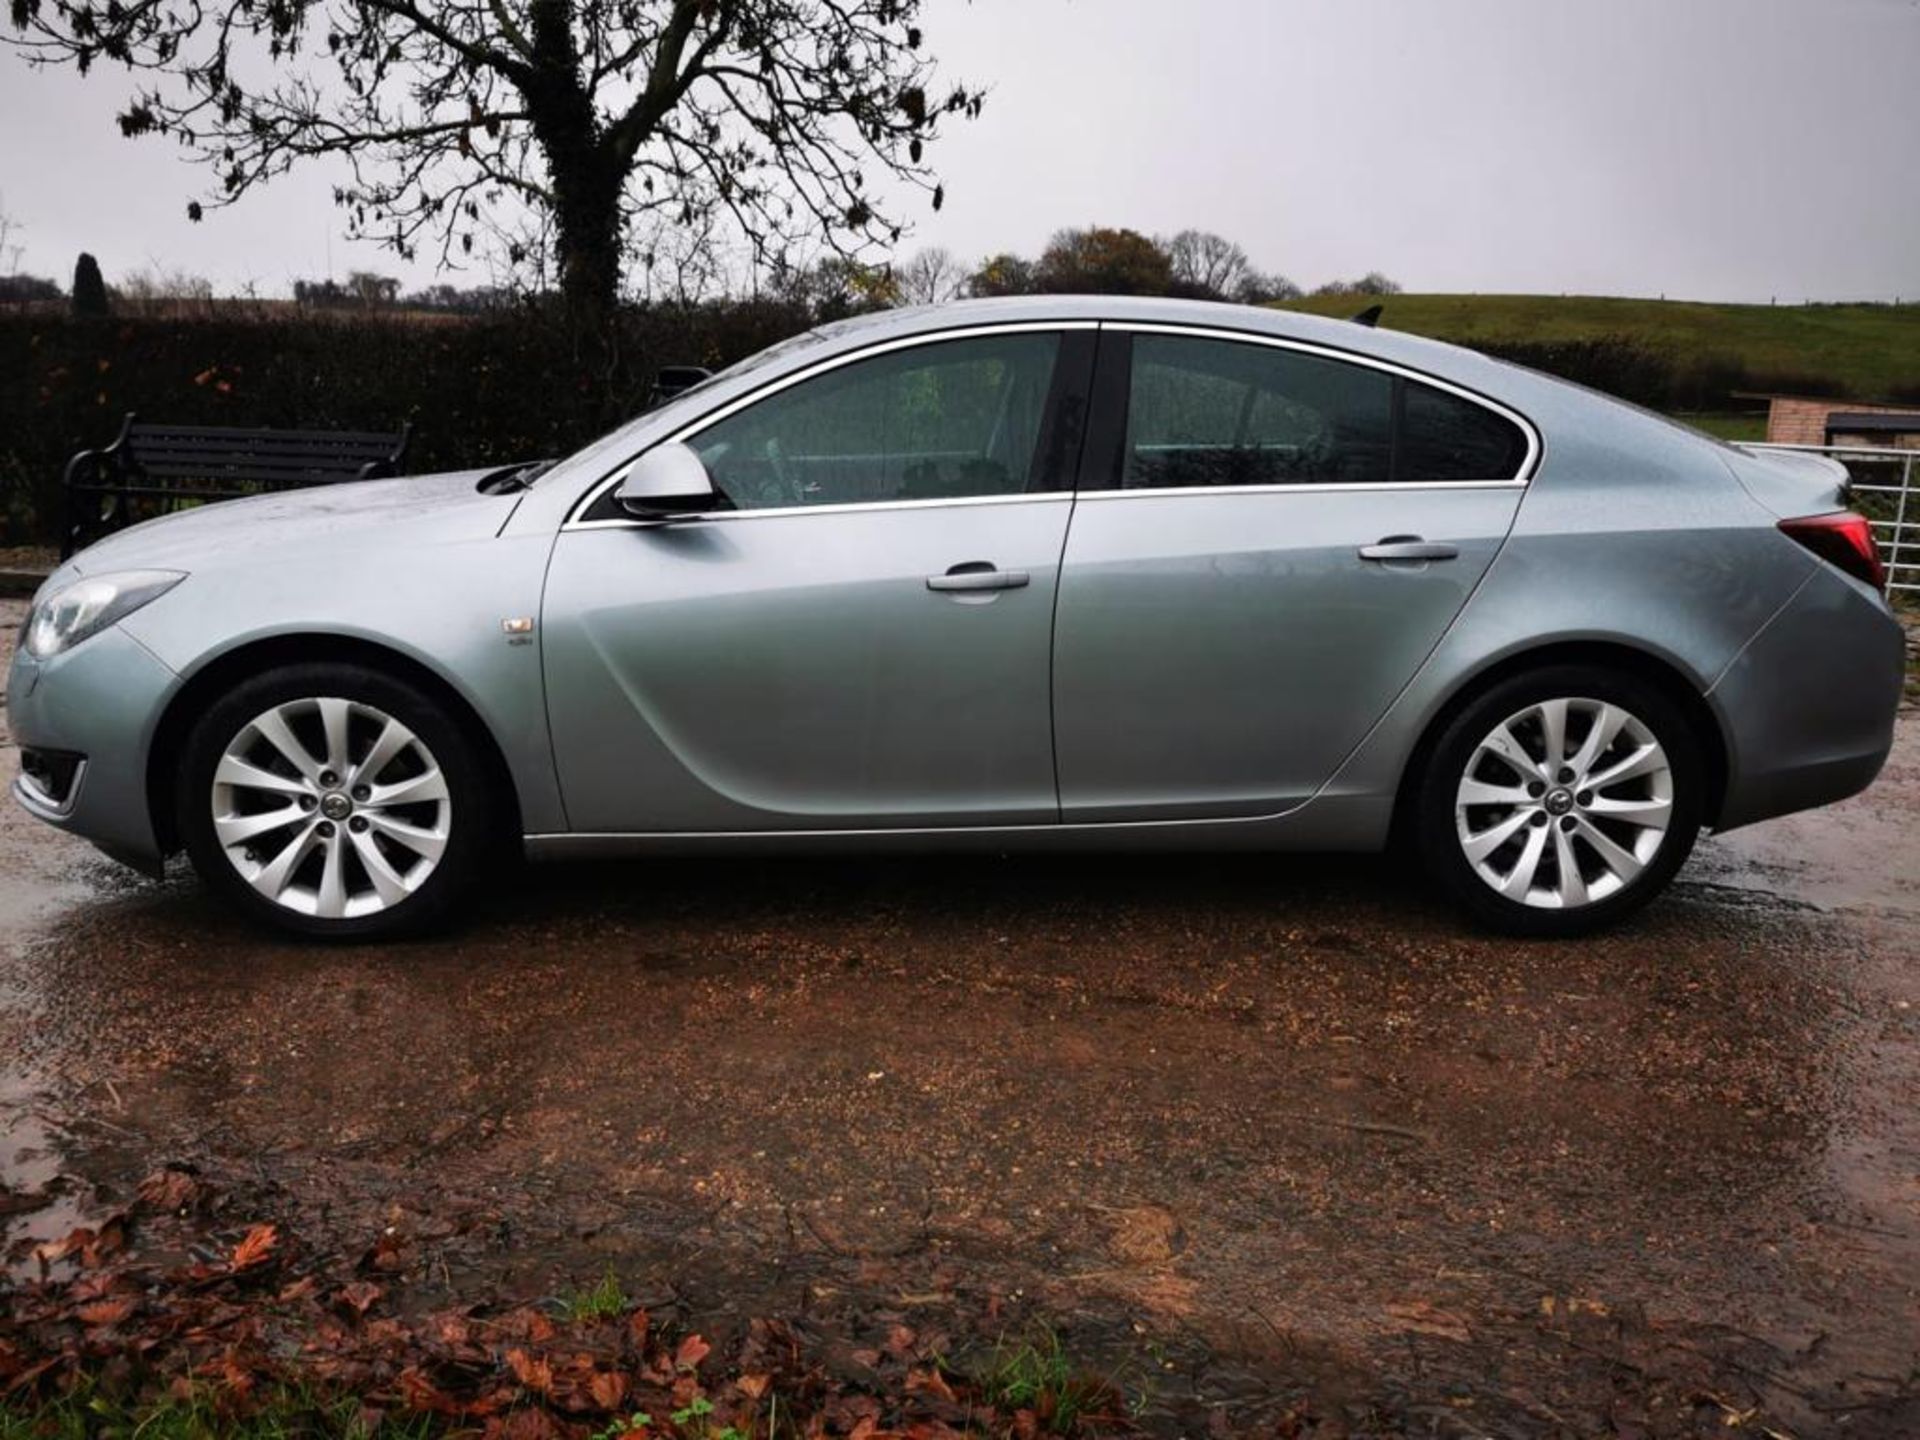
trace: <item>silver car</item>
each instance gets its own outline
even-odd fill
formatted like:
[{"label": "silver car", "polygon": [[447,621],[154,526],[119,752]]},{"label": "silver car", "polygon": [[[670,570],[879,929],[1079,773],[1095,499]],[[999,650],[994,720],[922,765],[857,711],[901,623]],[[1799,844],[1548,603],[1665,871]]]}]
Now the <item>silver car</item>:
[{"label": "silver car", "polygon": [[183,848],[207,883],[254,916],[312,936],[367,937],[445,920],[495,857],[950,847],[1375,851],[1400,840],[1473,917],[1513,932],[1567,935],[1621,918],[1670,881],[1703,827],[1727,829],[1848,796],[1870,783],[1888,754],[1903,672],[1902,633],[1878,591],[1879,559],[1832,462],[1747,454],[1595,394],[1443,344],[1289,313],[1181,302],[1051,297],[900,311],[819,329],[747,360],[554,465],[351,484],[200,508],[112,535],[60,568],[37,596],[8,681],[11,723],[24,755],[14,795],[32,813],[149,872]]}]

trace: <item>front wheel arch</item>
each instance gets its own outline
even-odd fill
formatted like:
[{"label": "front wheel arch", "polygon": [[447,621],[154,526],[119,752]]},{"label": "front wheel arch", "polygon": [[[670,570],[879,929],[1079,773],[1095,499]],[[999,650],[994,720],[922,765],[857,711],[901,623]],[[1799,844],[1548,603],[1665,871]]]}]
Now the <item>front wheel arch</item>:
[{"label": "front wheel arch", "polygon": [[176,822],[176,794],[188,733],[214,700],[241,683],[271,669],[300,663],[333,662],[355,664],[382,671],[417,687],[443,706],[477,750],[489,774],[492,794],[509,822],[502,834],[516,843],[523,830],[518,794],[503,752],[489,729],[466,697],[436,671],[403,653],[371,641],[325,633],[293,633],[254,641],[222,654],[195,671],[169,703],[155,731],[146,768],[146,796],[150,820],[162,855],[175,854],[182,846]]},{"label": "front wheel arch", "polygon": [[1396,849],[1410,842],[1417,798],[1434,750],[1454,719],[1484,693],[1520,674],[1555,666],[1574,664],[1621,671],[1656,685],[1681,711],[1699,740],[1706,771],[1705,824],[1712,827],[1722,811],[1729,774],[1727,742],[1720,720],[1695,684],[1668,660],[1628,645],[1602,641],[1575,641],[1539,646],[1504,656],[1461,682],[1429,719],[1404,768],[1396,791],[1391,834]]}]

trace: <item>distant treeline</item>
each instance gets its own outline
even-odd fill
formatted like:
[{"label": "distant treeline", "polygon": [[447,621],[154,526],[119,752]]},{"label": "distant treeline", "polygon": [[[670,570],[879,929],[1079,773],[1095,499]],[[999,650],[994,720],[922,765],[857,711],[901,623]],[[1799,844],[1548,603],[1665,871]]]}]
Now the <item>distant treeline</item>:
[{"label": "distant treeline", "polygon": [[[713,268],[694,271],[692,286],[667,298],[685,306],[750,296],[800,304],[826,318],[898,305],[1034,293],[1092,293],[1172,296],[1261,304],[1299,298],[1308,293],[1283,275],[1259,269],[1242,246],[1213,232],[1189,229],[1167,237],[1151,237],[1127,228],[1094,226],[1057,231],[1037,259],[1003,252],[969,265],[937,246],[877,264],[834,255],[805,266],[778,265],[755,272],[751,285],[728,287]],[[154,269],[129,273],[115,285],[106,285],[94,257],[83,253],[77,261],[70,298],[51,278],[22,274],[0,277],[0,305],[42,305],[68,298],[76,315],[140,312],[215,304],[212,282],[185,271]],[[492,285],[463,287],[443,282],[405,293],[397,278],[355,269],[344,278],[300,278],[291,283],[295,305],[326,310],[414,309],[482,315],[542,302],[541,292]],[[1401,287],[1377,270],[1357,279],[1330,281],[1311,291],[1316,296],[1396,294]],[[250,288],[238,300],[261,300]]]}]

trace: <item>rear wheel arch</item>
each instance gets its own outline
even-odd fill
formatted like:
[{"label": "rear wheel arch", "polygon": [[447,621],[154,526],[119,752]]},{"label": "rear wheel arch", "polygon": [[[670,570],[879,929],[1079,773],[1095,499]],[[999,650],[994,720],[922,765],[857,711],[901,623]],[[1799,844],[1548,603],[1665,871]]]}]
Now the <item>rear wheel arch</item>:
[{"label": "rear wheel arch", "polygon": [[494,796],[511,822],[507,834],[516,840],[521,833],[519,797],[506,759],[491,731],[465,696],[433,667],[378,642],[334,634],[309,632],[279,635],[247,643],[218,656],[193,672],[165,709],[149,748],[146,790],[149,815],[162,853],[171,855],[182,847],[176,820],[175,792],[190,731],[214,700],[248,679],[287,665],[320,662],[350,663],[381,671],[415,686],[442,706],[475,747],[487,769]]},{"label": "rear wheel arch", "polygon": [[1396,844],[1409,836],[1415,800],[1434,749],[1454,719],[1488,690],[1519,675],[1559,665],[1586,665],[1632,675],[1658,687],[1681,711],[1699,740],[1708,783],[1703,815],[1710,826],[1717,820],[1724,802],[1729,773],[1728,745],[1721,721],[1698,686],[1673,662],[1649,651],[1618,641],[1582,641],[1554,642],[1502,656],[1465,678],[1429,717],[1401,775],[1395,798],[1393,832]]}]

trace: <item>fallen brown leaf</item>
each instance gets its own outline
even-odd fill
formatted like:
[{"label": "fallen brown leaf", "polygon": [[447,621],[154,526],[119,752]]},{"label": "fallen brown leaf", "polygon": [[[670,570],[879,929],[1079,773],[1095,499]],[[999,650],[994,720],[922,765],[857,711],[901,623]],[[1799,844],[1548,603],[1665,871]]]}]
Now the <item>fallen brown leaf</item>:
[{"label": "fallen brown leaf", "polygon": [[543,1358],[533,1355],[517,1347],[507,1351],[505,1357],[506,1363],[521,1385],[536,1393],[545,1394],[551,1391],[553,1386],[553,1371],[550,1363]]},{"label": "fallen brown leaf", "polygon": [[1467,1324],[1460,1316],[1440,1309],[1423,1299],[1389,1303],[1385,1308],[1388,1315],[1399,1322],[1404,1329],[1417,1333],[1429,1334],[1463,1343],[1470,1341],[1471,1333]]},{"label": "fallen brown leaf", "polygon": [[156,1211],[177,1212],[188,1208],[197,1196],[199,1187],[193,1176],[181,1170],[168,1168],[154,1172],[140,1182],[137,1192],[140,1203]]},{"label": "fallen brown leaf", "polygon": [[711,1352],[711,1345],[698,1334],[690,1334],[682,1340],[675,1353],[674,1364],[677,1369],[689,1371],[696,1369]]},{"label": "fallen brown leaf", "polygon": [[253,1225],[233,1250],[230,1264],[232,1270],[239,1271],[255,1267],[265,1262],[277,1244],[278,1238],[277,1227],[270,1223],[260,1223]]},{"label": "fallen brown leaf", "polygon": [[335,1299],[339,1307],[356,1315],[364,1315],[385,1293],[384,1287],[369,1281],[354,1281],[345,1285],[337,1292]]},{"label": "fallen brown leaf", "polygon": [[909,1394],[926,1394],[949,1403],[956,1402],[955,1392],[936,1368],[928,1368],[910,1370],[905,1381],[905,1391]]},{"label": "fallen brown leaf", "polygon": [[735,1381],[736,1388],[749,1399],[757,1401],[764,1395],[771,1383],[771,1376],[766,1374],[741,1374]]},{"label": "fallen brown leaf", "polygon": [[138,1302],[135,1297],[122,1297],[115,1299],[105,1299],[79,1306],[74,1313],[82,1322],[90,1326],[106,1326],[117,1325],[133,1314]]},{"label": "fallen brown leaf", "polygon": [[589,1383],[589,1392],[596,1405],[603,1411],[612,1411],[622,1404],[628,1391],[628,1380],[624,1374],[610,1371],[595,1371]]}]

